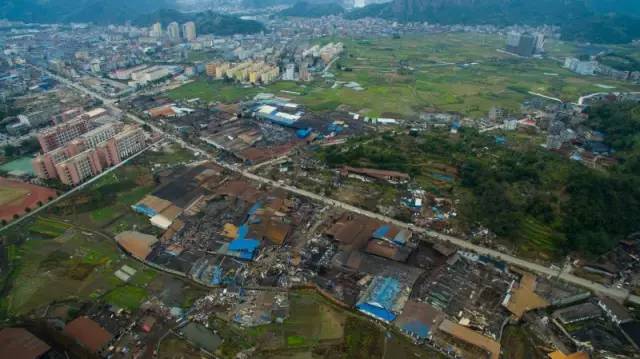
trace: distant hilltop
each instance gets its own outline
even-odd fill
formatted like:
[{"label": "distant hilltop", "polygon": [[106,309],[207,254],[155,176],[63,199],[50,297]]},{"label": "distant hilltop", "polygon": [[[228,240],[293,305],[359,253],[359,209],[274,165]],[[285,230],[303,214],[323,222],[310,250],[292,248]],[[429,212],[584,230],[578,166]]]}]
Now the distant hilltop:
[{"label": "distant hilltop", "polygon": [[176,5],[174,0],[50,0],[46,1],[38,0],[2,0],[0,4],[0,17],[15,21],[20,21],[34,23],[57,23],[80,22],[102,24],[118,24],[130,20],[139,15],[164,8],[174,8]]},{"label": "distant hilltop", "polygon": [[537,0],[533,1],[529,0],[395,0],[389,3],[371,5],[353,11],[346,16],[352,18],[377,17],[401,21],[425,21],[443,24],[465,24],[472,25],[487,24],[500,26],[517,24],[538,25],[559,25],[563,30],[563,37],[568,40],[605,43],[627,43],[640,37],[640,2],[633,0]]},{"label": "distant hilltop", "polygon": [[260,22],[249,20],[243,20],[236,16],[220,14],[211,12],[191,13],[183,13],[176,10],[176,0],[50,0],[46,1],[34,0],[6,0],[0,6],[0,18],[6,18],[10,20],[37,23],[68,23],[72,22],[85,23],[92,23],[100,25],[115,24],[122,24],[129,21],[138,26],[148,26],[158,21],[165,25],[174,21],[181,23],[189,21],[195,22],[199,33],[206,34],[225,35],[255,33],[266,30]]},{"label": "distant hilltop", "polygon": [[263,24],[254,20],[243,20],[236,16],[216,13],[209,11],[197,13],[184,13],[170,9],[163,9],[152,13],[138,16],[133,21],[133,25],[149,27],[154,23],[159,22],[165,26],[172,22],[184,23],[188,21],[193,21],[196,25],[198,33],[203,34],[225,35],[258,33],[266,30]]}]

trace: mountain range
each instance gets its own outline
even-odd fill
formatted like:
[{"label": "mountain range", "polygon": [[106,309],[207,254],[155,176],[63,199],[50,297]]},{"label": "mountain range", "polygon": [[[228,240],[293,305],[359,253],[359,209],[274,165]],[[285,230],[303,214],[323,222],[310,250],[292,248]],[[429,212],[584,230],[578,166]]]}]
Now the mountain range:
[{"label": "mountain range", "polygon": [[636,0],[474,0],[394,0],[388,3],[371,5],[351,12],[347,16],[351,18],[377,17],[401,21],[424,21],[443,24],[462,24],[477,25],[481,24],[506,25],[518,24],[539,25],[544,24],[561,26],[564,39],[594,42],[623,43],[640,38],[640,6]]},{"label": "mountain range", "polygon": [[265,31],[264,25],[258,21],[241,19],[235,16],[216,13],[210,11],[195,13],[183,13],[176,10],[168,9],[162,9],[149,14],[139,15],[133,20],[132,24],[139,26],[149,26],[154,23],[159,22],[165,27],[172,22],[184,23],[188,21],[195,22],[198,33],[220,35],[222,36],[236,34],[250,34]]},{"label": "mountain range", "polygon": [[[398,21],[424,21],[443,24],[492,24],[501,26],[515,24],[540,25],[544,24],[561,26],[563,39],[599,43],[627,43],[635,39],[640,39],[640,0],[393,0],[388,3],[371,5],[344,14],[349,18],[378,17]],[[236,31],[256,32],[264,29],[259,22],[246,23],[236,17],[208,12],[188,15],[175,12],[181,0],[0,0],[0,18],[42,23],[87,22],[99,24],[115,24],[133,20],[138,23],[153,16],[169,18],[194,20],[201,30],[219,34],[227,34]],[[314,17],[342,13],[339,5],[330,0],[309,0],[296,4],[279,14],[285,16],[309,16]],[[240,0],[248,7],[270,6],[276,4],[292,4],[294,0]]]},{"label": "mountain range", "polygon": [[123,23],[139,15],[166,8],[173,8],[177,5],[174,0],[1,0],[0,5],[0,18],[18,21],[41,23],[89,22],[99,24]]},{"label": "mountain range", "polygon": [[148,26],[153,23],[159,21],[165,26],[172,21],[183,23],[189,21],[195,21],[198,33],[205,34],[227,35],[236,34],[254,33],[266,30],[260,22],[249,20],[243,20],[235,16],[219,14],[214,12],[184,13],[174,10],[177,5],[176,0],[6,0],[0,6],[0,18],[39,23],[61,23],[76,22],[102,24],[120,24],[130,21],[135,25]]},{"label": "mountain range", "polygon": [[292,6],[278,13],[280,16],[303,17],[315,18],[333,15],[338,15],[344,13],[345,11],[343,7],[337,3],[333,2],[325,3],[312,3],[305,1],[301,1],[296,3]]}]

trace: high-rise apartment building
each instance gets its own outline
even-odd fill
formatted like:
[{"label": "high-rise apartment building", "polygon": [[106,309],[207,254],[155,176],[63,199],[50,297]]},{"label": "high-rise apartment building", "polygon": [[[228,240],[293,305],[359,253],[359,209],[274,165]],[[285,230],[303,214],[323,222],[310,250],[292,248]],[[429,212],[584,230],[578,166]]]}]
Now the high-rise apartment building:
[{"label": "high-rise apartment building", "polygon": [[184,24],[183,24],[182,28],[183,36],[186,41],[193,41],[196,39],[197,35],[196,30],[196,26],[194,22],[191,21]]},{"label": "high-rise apartment building", "polygon": [[37,156],[37,157],[32,160],[32,164],[34,172],[39,178],[46,179],[52,179],[57,178],[56,165],[61,162],[77,154],[83,150],[77,146],[66,146],[54,150]]},{"label": "high-rise apartment building", "polygon": [[151,37],[155,37],[157,38],[162,36],[162,26],[160,22],[157,22],[153,24],[151,29],[150,34]]},{"label": "high-rise apartment building", "polygon": [[145,147],[144,131],[140,128],[135,126],[125,125],[119,122],[109,122],[88,131],[93,118],[97,121],[108,116],[104,109],[97,109],[81,115],[74,119],[42,132],[37,136],[44,151],[31,162],[35,173],[41,179],[53,179],[57,178],[63,183],[70,185],[76,185],[83,182],[88,178],[102,172],[104,168],[117,164],[141,150]]},{"label": "high-rise apartment building", "polygon": [[80,116],[74,119],[44,130],[37,135],[38,140],[43,152],[48,152],[60,147],[83,134],[89,131],[89,118],[85,116]]},{"label": "high-rise apartment building", "polygon": [[295,80],[295,64],[291,63],[287,64],[286,64],[284,72],[282,76],[282,79],[287,81],[291,81]]},{"label": "high-rise apartment building", "polygon": [[123,125],[119,123],[108,123],[92,130],[80,136],[78,140],[83,141],[88,148],[95,148],[98,144],[107,140],[115,136],[118,131],[122,129]]},{"label": "high-rise apartment building", "polygon": [[178,23],[176,22],[171,22],[167,27],[167,34],[170,39],[174,41],[179,41],[180,39],[180,28]]},{"label": "high-rise apartment building", "polygon": [[85,181],[85,180],[102,172],[103,168],[98,153],[92,149],[88,149],[70,158],[63,161],[56,165],[56,170],[58,177],[62,183],[69,185],[76,185]]},{"label": "high-rise apartment building", "polygon": [[145,142],[144,131],[139,127],[130,126],[126,127],[119,133],[107,142],[107,148],[114,164],[118,164],[127,158],[142,150],[145,146]]},{"label": "high-rise apartment building", "polygon": [[209,63],[208,62],[205,66],[205,71],[207,76],[211,77],[215,77],[216,75],[216,69],[218,65],[217,63],[213,62]]},{"label": "high-rise apartment building", "polygon": [[506,50],[514,54],[525,57],[529,57],[534,55],[539,45],[540,46],[544,46],[544,37],[540,38],[527,33],[510,32],[507,37],[506,46]]}]

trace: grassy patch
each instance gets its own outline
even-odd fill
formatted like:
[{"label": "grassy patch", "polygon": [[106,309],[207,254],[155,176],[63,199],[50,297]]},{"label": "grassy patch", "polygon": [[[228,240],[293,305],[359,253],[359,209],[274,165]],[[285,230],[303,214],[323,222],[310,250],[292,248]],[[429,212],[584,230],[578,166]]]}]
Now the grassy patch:
[{"label": "grassy patch", "polygon": [[296,347],[303,346],[305,343],[305,338],[301,336],[297,335],[287,336],[287,345],[290,347]]},{"label": "grassy patch", "polygon": [[90,215],[92,220],[97,222],[101,222],[113,219],[117,214],[117,213],[113,208],[109,207],[105,207],[103,208],[99,208],[93,211],[92,211]]},{"label": "grassy patch", "polygon": [[116,288],[105,295],[104,299],[107,303],[131,310],[134,310],[138,308],[147,295],[147,293],[144,289],[129,285],[127,285],[120,287]]},{"label": "grassy patch", "polygon": [[[207,102],[218,101],[225,103],[237,102],[241,100],[250,98],[261,92],[271,92],[278,93],[282,91],[291,91],[300,93],[304,92],[304,88],[293,82],[279,82],[262,87],[245,86],[227,82],[220,80],[214,80],[205,78],[201,78],[173,90],[168,93],[169,97],[175,100],[185,100],[197,98]],[[292,94],[286,94],[288,97]]]},{"label": "grassy patch", "polygon": [[[434,108],[444,111],[453,111],[473,116],[484,116],[493,105],[517,111],[522,101],[530,97],[529,90],[568,101],[576,101],[580,95],[601,91],[597,84],[614,86],[620,90],[639,90],[639,86],[605,78],[580,76],[562,68],[562,63],[556,60],[526,59],[515,58],[496,51],[504,46],[504,38],[496,35],[459,33],[454,34],[436,34],[421,36],[409,36],[399,39],[380,38],[364,40],[344,39],[331,39],[344,42],[346,50],[337,63],[350,71],[331,70],[339,81],[357,81],[366,90],[356,91],[342,87],[332,88],[333,82],[319,78],[303,87],[291,82],[280,82],[260,88],[241,86],[220,81],[210,81],[198,80],[170,92],[172,99],[200,98],[205,101],[234,102],[254,95],[259,92],[270,92],[289,97],[315,111],[334,110],[342,104],[354,111],[361,111],[367,115],[396,117],[414,116],[425,110]],[[551,40],[546,44],[551,54],[560,58],[574,54],[578,51],[574,45]],[[301,92],[299,96],[279,92],[282,90]]]},{"label": "grassy patch", "polygon": [[163,340],[159,348],[158,357],[162,359],[173,359],[177,358],[188,359],[200,359],[203,357],[202,353],[199,349],[194,347],[184,340],[174,335],[170,335]]},{"label": "grassy patch", "polygon": [[11,289],[0,301],[6,310],[8,315],[23,315],[54,301],[74,298],[80,300],[86,300],[99,297],[122,282],[112,280],[113,272],[124,264],[132,264],[132,259],[121,257],[114,242],[101,237],[85,235],[81,233],[72,234],[48,240],[31,240],[15,247],[13,255],[14,259],[14,270],[10,279]]},{"label": "grassy patch", "polygon": [[42,235],[48,237],[54,238],[59,236],[63,234],[70,226],[69,224],[53,219],[38,217],[36,221],[29,227],[29,231],[33,233]]},{"label": "grassy patch", "polygon": [[138,268],[136,273],[132,278],[130,284],[141,287],[146,286],[157,277],[157,272],[144,268]]}]

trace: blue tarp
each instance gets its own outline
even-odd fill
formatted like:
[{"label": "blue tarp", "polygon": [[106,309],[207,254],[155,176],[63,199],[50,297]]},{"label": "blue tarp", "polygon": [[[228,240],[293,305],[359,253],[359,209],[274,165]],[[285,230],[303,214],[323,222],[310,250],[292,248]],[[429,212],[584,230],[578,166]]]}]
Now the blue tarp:
[{"label": "blue tarp", "polygon": [[236,251],[253,251],[259,247],[261,242],[255,239],[237,239],[232,241],[229,244],[229,250]]},{"label": "blue tarp", "polygon": [[142,204],[136,204],[138,205],[133,205],[131,206],[134,211],[141,214],[145,215],[149,217],[152,217],[158,214],[157,213],[154,209]]},{"label": "blue tarp", "polygon": [[343,128],[340,126],[335,124],[332,124],[328,125],[327,129],[329,132],[333,132],[338,133],[342,132]]},{"label": "blue tarp", "polygon": [[243,260],[252,260],[254,253],[253,251],[240,251],[239,254],[239,258]]},{"label": "blue tarp", "polygon": [[311,134],[312,129],[310,128],[306,128],[308,129],[300,129],[296,131],[296,133],[297,137],[303,139],[307,137]]},{"label": "blue tarp", "polygon": [[407,323],[402,326],[402,330],[411,334],[419,338],[423,339],[428,337],[430,330],[426,324],[416,320],[414,320]]},{"label": "blue tarp", "polygon": [[356,306],[358,310],[364,313],[384,321],[389,322],[393,321],[397,316],[392,312],[383,308],[378,307],[367,303],[361,303]]}]

